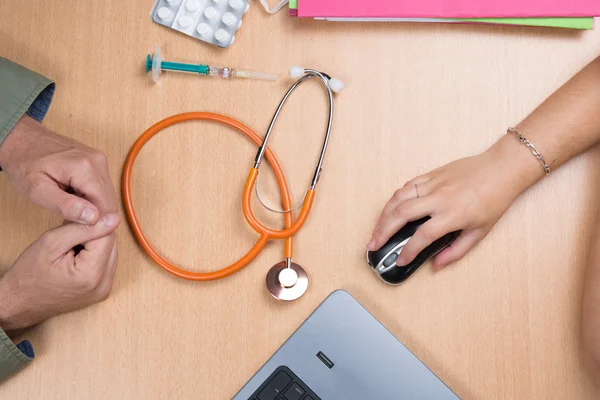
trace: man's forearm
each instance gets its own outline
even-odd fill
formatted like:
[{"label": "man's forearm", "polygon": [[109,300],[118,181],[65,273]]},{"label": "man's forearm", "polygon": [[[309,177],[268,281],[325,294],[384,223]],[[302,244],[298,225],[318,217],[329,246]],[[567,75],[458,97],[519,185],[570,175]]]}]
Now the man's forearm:
[{"label": "man's forearm", "polygon": [[12,341],[11,337],[19,333],[22,329],[17,328],[13,316],[14,303],[11,294],[0,276],[0,382],[14,374],[30,363],[34,356],[33,349],[30,343],[25,341],[16,346]]},{"label": "man's forearm", "polygon": [[13,337],[21,333],[27,326],[21,322],[23,319],[21,314],[25,312],[21,312],[17,306],[19,302],[17,293],[11,286],[3,276],[0,276],[0,329],[4,330],[8,337]]},{"label": "man's forearm", "polygon": [[12,341],[10,337],[20,333],[9,327],[14,326],[12,315],[13,303],[11,299],[11,295],[1,277],[0,278],[0,382],[14,374],[31,362],[33,355],[33,350],[29,342],[24,342],[17,346]]}]

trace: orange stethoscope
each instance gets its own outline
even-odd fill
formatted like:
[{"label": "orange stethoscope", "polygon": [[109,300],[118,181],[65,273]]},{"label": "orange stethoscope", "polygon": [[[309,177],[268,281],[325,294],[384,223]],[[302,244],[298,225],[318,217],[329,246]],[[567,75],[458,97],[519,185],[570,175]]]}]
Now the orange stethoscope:
[{"label": "orange stethoscope", "polygon": [[[290,72],[291,76],[298,79],[289,89],[283,98],[274,114],[264,138],[242,123],[231,118],[218,114],[203,112],[193,112],[180,114],[169,117],[153,125],[138,138],[132,147],[126,160],[122,182],[122,192],[126,214],[131,228],[140,246],[155,263],[168,272],[180,278],[195,281],[210,281],[227,277],[247,266],[260,252],[270,239],[285,239],[285,261],[276,264],[269,271],[266,278],[267,288],[274,297],[281,300],[294,300],[302,296],[308,288],[308,276],[301,266],[292,262],[293,250],[292,237],[301,229],[309,214],[314,200],[316,186],[318,182],[331,131],[333,116],[333,93],[341,90],[344,86],[340,81],[316,70],[293,67]],[[207,120],[217,122],[233,128],[244,134],[259,146],[255,161],[246,181],[242,201],[243,212],[247,222],[260,236],[254,246],[241,259],[229,266],[218,271],[201,273],[188,271],[170,263],[155,250],[143,232],[135,212],[131,192],[131,175],[136,158],[143,147],[150,139],[162,130],[177,123],[193,120]],[[313,77],[318,77],[326,89],[329,105],[329,112],[326,132],[319,159],[311,184],[302,201],[297,207],[291,208],[290,193],[282,169],[272,151],[267,147],[267,143],[279,115],[287,99],[300,84]],[[282,197],[283,210],[278,210],[268,207],[260,197],[257,183],[260,165],[265,156],[274,171]],[[277,230],[264,226],[255,216],[251,207],[252,191],[255,187],[259,201],[270,211],[284,214],[284,229]],[[301,211],[294,222],[292,212],[301,206]]]}]

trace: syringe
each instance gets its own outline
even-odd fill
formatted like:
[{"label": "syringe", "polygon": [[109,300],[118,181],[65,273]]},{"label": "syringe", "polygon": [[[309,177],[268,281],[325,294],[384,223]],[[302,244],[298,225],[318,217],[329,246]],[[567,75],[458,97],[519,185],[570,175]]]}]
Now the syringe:
[{"label": "syringe", "polygon": [[153,56],[147,54],[145,66],[146,72],[152,72],[152,78],[154,82],[158,81],[160,75],[163,70],[175,71],[210,76],[216,76],[227,79],[232,77],[237,78],[245,78],[252,79],[269,80],[273,81],[277,80],[277,74],[264,73],[258,72],[247,71],[226,67],[219,67],[202,64],[190,64],[174,62],[167,62],[162,60],[160,47],[157,47]]}]

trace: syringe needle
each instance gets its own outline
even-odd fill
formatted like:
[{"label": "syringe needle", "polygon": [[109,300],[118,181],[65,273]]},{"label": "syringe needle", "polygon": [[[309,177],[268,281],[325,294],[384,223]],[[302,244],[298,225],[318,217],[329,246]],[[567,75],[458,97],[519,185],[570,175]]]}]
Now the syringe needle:
[{"label": "syringe needle", "polygon": [[258,72],[246,71],[225,67],[222,68],[203,64],[189,64],[163,61],[161,55],[160,48],[157,47],[153,56],[148,55],[145,62],[146,72],[152,71],[153,80],[156,82],[163,70],[191,73],[202,75],[215,76],[227,79],[231,77],[274,81],[277,80],[277,74],[264,73]]}]

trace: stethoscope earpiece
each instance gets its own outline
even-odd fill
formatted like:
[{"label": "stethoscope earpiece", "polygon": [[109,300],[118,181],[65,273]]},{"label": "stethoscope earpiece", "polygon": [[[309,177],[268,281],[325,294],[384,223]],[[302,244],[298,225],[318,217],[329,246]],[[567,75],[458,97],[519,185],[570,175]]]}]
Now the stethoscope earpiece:
[{"label": "stethoscope earpiece", "polygon": [[331,78],[329,81],[329,86],[333,92],[338,93],[344,88],[344,85],[342,81],[336,78]]},{"label": "stethoscope earpiece", "polygon": [[[339,93],[344,87],[344,85],[342,81],[334,77],[328,79],[328,85],[331,90],[335,93]],[[298,79],[305,75],[307,72],[305,68],[298,66],[294,66],[290,68],[289,74],[290,78],[294,79]]]},{"label": "stethoscope earpiece", "polygon": [[289,74],[290,78],[294,79],[298,79],[302,77],[305,73],[305,69],[302,67],[298,66],[294,66],[290,68]]}]

